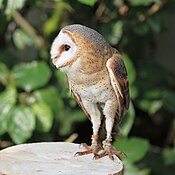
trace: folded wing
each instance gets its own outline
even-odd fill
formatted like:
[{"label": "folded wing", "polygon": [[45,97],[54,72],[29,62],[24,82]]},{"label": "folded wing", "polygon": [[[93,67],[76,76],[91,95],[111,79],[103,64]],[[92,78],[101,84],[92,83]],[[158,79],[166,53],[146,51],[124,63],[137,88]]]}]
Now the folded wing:
[{"label": "folded wing", "polygon": [[120,54],[117,52],[115,53],[114,53],[112,57],[109,59],[108,60],[106,64],[109,74],[111,82],[111,84],[115,92],[118,102],[118,106],[117,117],[120,122],[122,118],[125,111],[128,110],[129,106],[130,99],[129,94],[128,80],[126,68]]}]

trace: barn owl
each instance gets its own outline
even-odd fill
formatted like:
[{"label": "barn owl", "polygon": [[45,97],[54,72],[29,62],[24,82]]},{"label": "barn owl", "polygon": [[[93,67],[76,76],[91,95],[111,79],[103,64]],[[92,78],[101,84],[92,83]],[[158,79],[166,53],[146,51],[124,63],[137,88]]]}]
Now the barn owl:
[{"label": "barn owl", "polygon": [[[87,144],[83,144],[85,151],[75,153],[78,155],[83,155],[93,153],[95,160],[107,155],[111,159],[115,158],[112,156],[120,156],[123,154],[114,147],[112,145],[112,137],[111,135],[114,124],[119,124],[122,119],[125,112],[129,107],[129,93],[127,73],[124,63],[119,52],[107,43],[101,34],[90,28],[79,24],[73,24],[63,28],[53,42],[50,51],[53,64],[67,75],[69,88],[75,99],[80,106],[92,122],[93,133],[91,138],[92,142],[91,146],[87,146]],[[105,117],[106,139],[100,144],[98,139],[99,129],[102,123],[102,117]]]}]

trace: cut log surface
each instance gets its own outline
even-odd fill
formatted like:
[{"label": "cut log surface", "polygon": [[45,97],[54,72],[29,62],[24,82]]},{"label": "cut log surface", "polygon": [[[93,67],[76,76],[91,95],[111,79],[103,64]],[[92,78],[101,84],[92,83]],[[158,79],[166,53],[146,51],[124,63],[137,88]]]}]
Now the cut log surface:
[{"label": "cut log surface", "polygon": [[40,143],[24,144],[10,147],[0,151],[0,175],[87,175],[118,175],[122,175],[123,169],[123,163],[115,156],[114,161],[110,160],[108,156],[102,158],[97,160],[93,160],[93,154],[86,155],[82,156],[74,156],[77,151],[83,151],[84,149],[79,147],[79,144],[70,143],[64,142],[50,142],[45,143]]}]

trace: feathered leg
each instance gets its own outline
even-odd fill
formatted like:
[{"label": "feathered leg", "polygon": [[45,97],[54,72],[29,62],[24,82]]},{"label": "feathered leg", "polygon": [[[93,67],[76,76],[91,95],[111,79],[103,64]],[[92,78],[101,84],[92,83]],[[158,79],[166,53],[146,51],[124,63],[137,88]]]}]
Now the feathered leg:
[{"label": "feathered leg", "polygon": [[83,101],[83,106],[86,110],[90,116],[91,122],[92,122],[93,134],[91,138],[92,139],[90,148],[86,143],[82,143],[81,146],[83,146],[86,150],[82,152],[78,152],[74,155],[79,155],[79,156],[88,154],[93,153],[94,153],[95,156],[102,148],[99,144],[98,141],[98,134],[101,123],[101,114],[97,106],[97,104],[91,103],[87,101]]},{"label": "feathered leg", "polygon": [[121,155],[125,155],[123,153],[119,151],[113,146],[112,147],[111,141],[112,143],[112,137],[111,135],[114,124],[115,117],[117,110],[116,112],[117,108],[117,104],[113,101],[107,101],[104,108],[104,111],[103,111],[106,118],[105,125],[106,123],[106,130],[107,134],[106,139],[102,142],[104,151],[102,153],[98,154],[95,155],[95,159],[98,159],[103,157],[107,155],[108,155],[111,160],[114,160],[113,155],[116,155],[118,157],[123,156]]}]

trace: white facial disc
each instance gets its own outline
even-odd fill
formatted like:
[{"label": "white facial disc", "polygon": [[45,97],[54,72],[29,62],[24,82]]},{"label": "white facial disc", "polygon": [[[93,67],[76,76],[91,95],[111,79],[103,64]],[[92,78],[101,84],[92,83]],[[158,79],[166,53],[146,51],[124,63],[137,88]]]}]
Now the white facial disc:
[{"label": "white facial disc", "polygon": [[[59,55],[61,56],[59,57],[55,63],[54,63],[57,68],[58,68],[64,64],[70,61],[74,56],[77,50],[77,46],[75,44],[71,39],[69,35],[60,31],[60,33],[58,35],[55,39],[51,47],[51,52],[50,50],[51,58],[52,59],[53,59]],[[64,51],[60,54],[59,52],[60,52],[59,48],[63,45],[67,45],[71,47],[70,48],[68,51]]]}]

